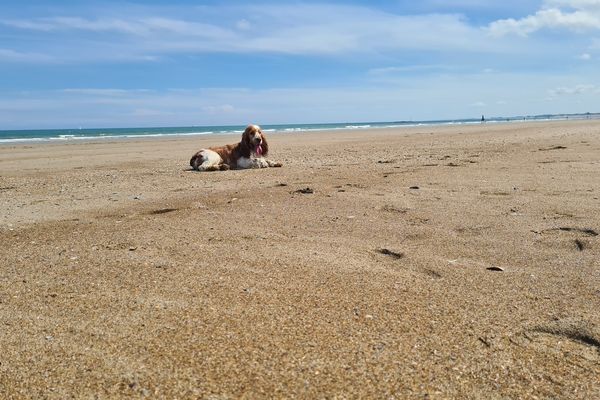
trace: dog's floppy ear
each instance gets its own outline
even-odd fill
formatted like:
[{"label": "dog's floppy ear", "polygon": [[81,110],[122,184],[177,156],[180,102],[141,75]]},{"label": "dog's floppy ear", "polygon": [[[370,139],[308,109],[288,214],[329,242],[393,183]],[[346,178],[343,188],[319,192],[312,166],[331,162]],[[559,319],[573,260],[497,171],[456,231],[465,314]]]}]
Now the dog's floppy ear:
[{"label": "dog's floppy ear", "polygon": [[251,151],[251,142],[250,135],[253,129],[253,125],[249,125],[245,130],[243,134],[242,135],[242,139],[239,145],[239,148],[240,156],[245,157],[250,157]]},{"label": "dog's floppy ear", "polygon": [[261,145],[262,151],[262,156],[267,156],[269,149],[268,143],[266,139],[266,136],[261,132],[262,141]]}]

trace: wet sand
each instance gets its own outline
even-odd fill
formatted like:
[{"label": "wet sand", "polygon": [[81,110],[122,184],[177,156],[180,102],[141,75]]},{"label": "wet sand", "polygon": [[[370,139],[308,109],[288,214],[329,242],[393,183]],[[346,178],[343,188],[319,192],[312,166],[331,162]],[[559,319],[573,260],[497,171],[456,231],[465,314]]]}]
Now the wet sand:
[{"label": "wet sand", "polygon": [[600,397],[600,121],[563,122],[345,131],[269,135],[271,159],[285,163],[282,168],[201,173],[189,171],[188,160],[198,148],[236,141],[234,136],[0,146],[0,398],[358,398],[587,399]]}]

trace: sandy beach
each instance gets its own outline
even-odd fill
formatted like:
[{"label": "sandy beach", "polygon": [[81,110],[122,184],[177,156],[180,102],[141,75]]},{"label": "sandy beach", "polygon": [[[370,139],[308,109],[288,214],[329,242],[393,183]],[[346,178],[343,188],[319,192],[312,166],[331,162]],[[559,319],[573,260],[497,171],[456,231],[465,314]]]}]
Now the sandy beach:
[{"label": "sandy beach", "polygon": [[189,157],[199,148],[237,141],[235,136],[182,137],[166,139],[0,145],[0,399],[128,398],[202,398],[573,399],[600,399],[600,121],[566,121],[279,134],[268,135],[271,159],[285,163],[282,168],[201,173],[189,170]]}]

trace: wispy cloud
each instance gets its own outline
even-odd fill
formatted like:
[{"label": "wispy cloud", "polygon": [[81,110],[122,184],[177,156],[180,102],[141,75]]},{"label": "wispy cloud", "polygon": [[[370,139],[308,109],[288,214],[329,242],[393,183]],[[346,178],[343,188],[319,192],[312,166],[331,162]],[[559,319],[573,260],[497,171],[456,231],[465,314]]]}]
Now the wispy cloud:
[{"label": "wispy cloud", "polygon": [[90,19],[78,17],[53,17],[28,20],[2,20],[2,24],[15,28],[48,32],[57,31],[70,31],[75,30],[93,32],[103,32],[118,33],[139,36],[154,36],[164,34],[173,34],[194,37],[205,37],[219,39],[234,37],[229,30],[223,29],[214,25],[169,18],[155,17],[123,19],[107,18]]},{"label": "wispy cloud", "polygon": [[578,95],[586,93],[593,93],[600,94],[600,86],[595,85],[591,84],[579,84],[574,86],[568,87],[560,87],[549,90],[549,94],[551,97],[555,97],[567,95]]},{"label": "wispy cloud", "polygon": [[29,30],[49,32],[56,31],[79,30],[99,32],[118,32],[136,34],[142,34],[146,32],[145,27],[141,24],[120,19],[98,19],[94,20],[77,17],[54,17],[50,18],[5,20],[1,21],[4,25],[15,28]]},{"label": "wispy cloud", "polygon": [[118,97],[131,96],[135,94],[144,94],[154,92],[151,90],[147,89],[129,90],[108,88],[110,89],[92,88],[69,88],[65,89],[62,89],[61,92],[67,94],[72,94],[88,96],[101,97]]},{"label": "wispy cloud", "polygon": [[[95,18],[58,16],[38,18],[5,18],[0,21],[0,25],[18,31],[37,31],[60,37],[74,31],[83,32],[90,36],[82,37],[78,45],[82,47],[102,43],[101,50],[105,50],[107,58],[113,53],[107,44],[115,42],[113,35],[121,35],[124,39],[121,44],[135,54],[192,52],[275,53],[306,55],[330,55],[354,53],[373,53],[406,50],[431,51],[496,51],[481,35],[481,29],[468,23],[462,15],[452,14],[401,15],[361,6],[350,6],[327,4],[300,4],[292,5],[244,6],[221,8],[202,7],[197,12],[184,10],[174,13],[188,15],[159,16],[149,13],[118,18],[100,16]],[[216,22],[209,17],[216,14],[228,15],[228,19]],[[67,42],[76,47],[78,41],[72,34]]]},{"label": "wispy cloud", "polygon": [[424,72],[441,71],[445,71],[455,69],[455,67],[443,64],[431,64],[429,65],[413,65],[401,66],[387,67],[373,68],[368,71],[368,74],[374,76],[384,76],[400,74],[408,72]]},{"label": "wispy cloud", "polygon": [[590,49],[595,50],[600,49],[600,38],[593,38],[589,47]]},{"label": "wispy cloud", "polygon": [[211,115],[228,114],[235,112],[235,107],[229,104],[225,104],[221,105],[217,105],[203,106],[202,109],[205,112]]},{"label": "wispy cloud", "polygon": [[483,108],[486,107],[486,103],[482,101],[477,101],[475,102],[470,104],[471,107],[479,108]]},{"label": "wispy cloud", "polygon": [[23,52],[17,51],[10,49],[4,49],[0,48],[0,62],[23,62],[28,63],[33,62],[40,63],[53,63],[58,61],[57,59],[49,55],[37,53],[29,52]]},{"label": "wispy cloud", "polygon": [[[534,79],[537,74],[519,75],[477,73],[458,77],[451,75],[435,75],[416,82],[410,75],[393,83],[341,88],[327,87],[300,88],[286,87],[257,89],[243,88],[209,88],[164,90],[144,89],[129,90],[104,88],[67,89],[8,94],[0,98],[0,117],[5,127],[28,127],[31,122],[29,116],[36,115],[36,127],[49,127],[82,126],[87,127],[212,125],[256,123],[305,123],[309,115],[310,122],[359,121],[475,117],[485,109],[485,115],[519,115],[528,113],[569,112],[581,111],[581,104],[590,104],[600,95],[600,86],[589,84],[579,84],[548,88],[547,83],[555,81],[571,81],[578,78],[574,76],[553,77],[546,82]],[[497,85],[497,82],[511,82],[511,85]],[[577,96],[577,102],[573,101],[573,96]]]},{"label": "wispy cloud", "polygon": [[544,2],[550,6],[564,7],[568,7],[576,9],[600,9],[600,1],[596,0],[547,0]]}]

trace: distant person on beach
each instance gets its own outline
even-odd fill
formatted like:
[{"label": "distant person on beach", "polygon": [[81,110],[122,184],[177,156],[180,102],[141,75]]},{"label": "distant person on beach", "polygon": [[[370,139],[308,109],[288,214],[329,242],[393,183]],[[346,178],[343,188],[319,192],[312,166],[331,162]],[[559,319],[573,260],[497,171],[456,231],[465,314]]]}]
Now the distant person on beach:
[{"label": "distant person on beach", "polygon": [[484,115],[482,115],[481,119],[481,123],[484,123],[485,121]]}]

